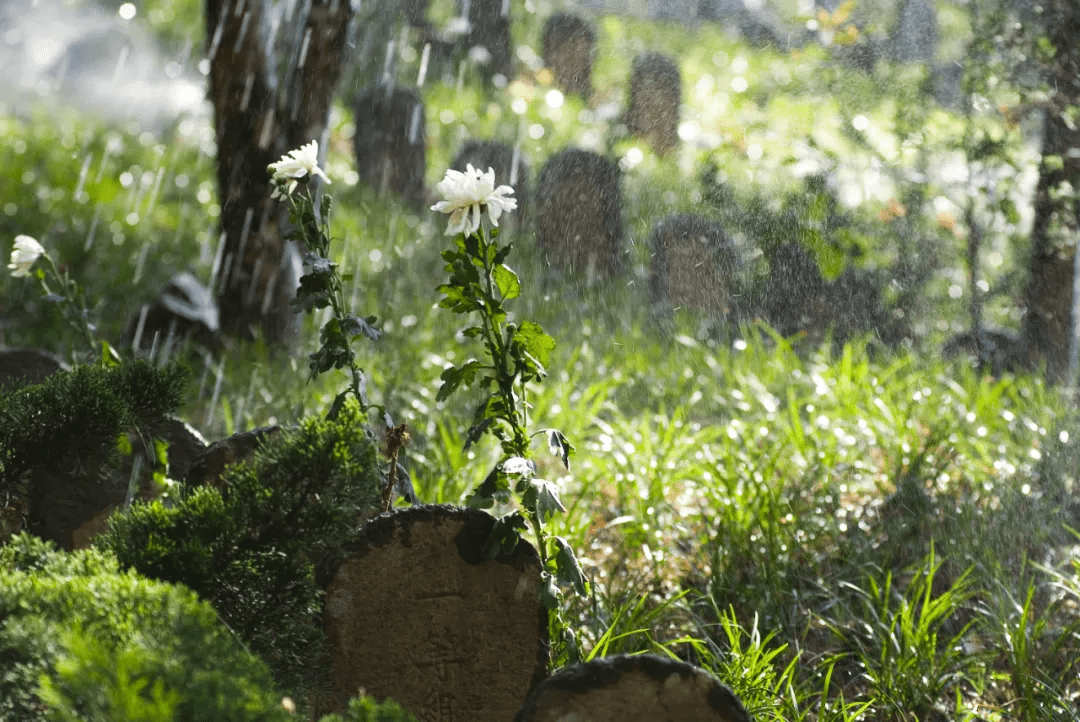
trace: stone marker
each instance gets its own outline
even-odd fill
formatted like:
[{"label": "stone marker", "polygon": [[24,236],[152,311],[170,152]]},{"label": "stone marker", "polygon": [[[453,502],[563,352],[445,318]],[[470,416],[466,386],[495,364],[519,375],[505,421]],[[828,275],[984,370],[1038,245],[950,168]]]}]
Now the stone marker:
[{"label": "stone marker", "polygon": [[0,352],[0,389],[9,388],[17,388],[22,386],[41,383],[50,375],[60,370],[69,370],[68,366],[58,357],[48,352],[36,349],[2,348]]},{"label": "stone marker", "polygon": [[790,242],[777,247],[770,259],[770,270],[765,292],[764,309],[766,320],[781,334],[786,336],[808,329],[822,329],[827,325],[828,303],[825,283],[815,259],[806,248],[797,242]]},{"label": "stone marker", "polygon": [[513,197],[518,201],[515,211],[500,218],[500,228],[507,227],[513,229],[524,227],[529,209],[529,165],[519,152],[516,158],[514,149],[508,145],[496,141],[470,140],[460,150],[451,164],[452,169],[464,172],[467,164],[472,164],[474,168],[485,172],[489,167],[494,169],[496,186],[505,184],[513,187],[515,191]]},{"label": "stone marker", "polygon": [[493,561],[482,560],[482,549],[496,521],[483,511],[446,506],[418,506],[383,514],[362,527],[359,539],[350,546],[326,593],[326,626],[331,658],[331,709],[342,710],[359,689],[380,700],[389,696],[423,721],[456,722],[506,722],[512,718],[531,687],[545,676],[548,659],[547,613],[537,598],[540,575],[539,560],[533,547],[522,540],[512,554],[502,554]]},{"label": "stone marker", "polygon": [[221,347],[221,334],[218,305],[211,291],[190,273],[182,272],[172,277],[155,300],[130,318],[124,332],[122,343],[133,347],[144,354],[154,350],[167,354],[186,339],[191,339],[208,348],[216,349]]},{"label": "stone marker", "polygon": [[593,152],[568,148],[551,157],[541,171],[538,183],[536,210],[538,246],[551,266],[568,278],[572,276],[582,280],[588,285],[619,273],[624,265],[623,230],[621,210],[620,172],[615,163]]},{"label": "stone marker", "polygon": [[634,59],[632,69],[629,106],[626,115],[626,124],[628,132],[648,142],[656,153],[664,155],[678,146],[678,130],[681,96],[681,78],[679,69],[675,61],[661,54],[643,54]]},{"label": "stone marker", "polygon": [[513,722],[750,722],[750,716],[732,692],[706,671],[683,662],[651,655],[618,655],[569,667],[544,681],[531,691]]},{"label": "stone marker", "polygon": [[565,93],[577,95],[588,101],[592,94],[591,75],[595,53],[596,37],[593,27],[585,20],[575,15],[566,13],[556,13],[546,21],[542,42],[542,53],[545,66],[553,73],[555,82]]},{"label": "stone marker", "polygon": [[481,66],[481,76],[487,81],[492,81],[496,75],[502,76],[502,86],[512,77],[512,50],[510,8],[510,0],[464,0],[464,5],[468,6],[468,29],[465,39],[466,47],[471,54],[487,56]]},{"label": "stone marker", "polygon": [[726,315],[732,310],[738,260],[731,240],[719,225],[702,217],[686,214],[668,216],[654,228],[650,238],[650,246],[653,252],[650,279],[650,287],[654,306],[667,309],[687,307],[713,314]]},{"label": "stone marker", "polygon": [[363,181],[382,195],[392,193],[418,209],[425,205],[424,177],[426,170],[426,133],[423,101],[417,91],[392,84],[378,84],[362,91],[354,104],[355,133],[354,138],[358,174]]},{"label": "stone marker", "polygon": [[262,427],[245,432],[240,432],[213,443],[191,460],[184,474],[175,478],[182,478],[188,487],[207,485],[219,488],[223,485],[221,477],[227,466],[240,462],[252,455],[261,445],[281,432],[281,426]]}]

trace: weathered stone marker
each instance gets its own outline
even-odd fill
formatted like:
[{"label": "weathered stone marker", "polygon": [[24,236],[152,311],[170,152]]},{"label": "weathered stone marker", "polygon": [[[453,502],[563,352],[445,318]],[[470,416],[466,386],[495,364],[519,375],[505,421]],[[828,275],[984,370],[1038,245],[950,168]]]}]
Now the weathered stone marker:
[{"label": "weathered stone marker", "polygon": [[511,719],[532,686],[545,676],[548,658],[547,613],[537,598],[541,570],[535,550],[522,540],[513,553],[484,562],[481,552],[496,520],[482,511],[446,506],[418,506],[381,515],[364,526],[327,589],[326,628],[330,647],[332,708],[340,711],[361,687],[376,699],[392,698],[425,722],[505,722]]},{"label": "weathered stone marker", "polygon": [[653,304],[663,308],[687,307],[714,314],[725,315],[730,311],[735,290],[735,276],[738,258],[731,241],[719,225],[702,217],[682,214],[668,217],[655,227],[650,238],[650,245],[653,253],[650,280]]},{"label": "weathered stone marker", "polygon": [[657,154],[666,154],[678,146],[678,131],[681,97],[681,74],[675,61],[661,54],[642,54],[633,61],[630,89],[630,100],[626,115],[627,130],[650,144]]},{"label": "weathered stone marker", "polygon": [[513,722],[750,722],[750,716],[734,694],[709,673],[685,663],[652,655],[628,656],[621,655],[599,659],[566,668],[534,688]]},{"label": "weathered stone marker", "polygon": [[623,229],[621,212],[620,171],[613,162],[595,153],[577,149],[566,149],[550,158],[540,173],[537,196],[537,243],[549,263],[567,277],[574,276],[591,285],[594,281],[612,276],[621,271],[623,264]]},{"label": "weathered stone marker", "polygon": [[521,228],[524,224],[529,211],[529,180],[530,170],[526,160],[510,146],[496,141],[484,140],[470,140],[463,145],[451,164],[452,169],[465,172],[467,164],[472,164],[474,168],[485,172],[489,167],[495,170],[495,185],[511,185],[514,189],[514,197],[517,201],[517,208],[512,214],[504,215],[500,220],[500,227]]},{"label": "weathered stone marker", "polygon": [[362,91],[354,105],[355,134],[354,139],[358,174],[364,182],[384,195],[389,192],[418,208],[425,204],[424,177],[426,170],[426,132],[423,100],[416,91],[391,84],[379,84]]},{"label": "weathered stone marker", "polygon": [[592,94],[591,76],[596,44],[596,34],[591,24],[578,16],[566,13],[556,13],[550,17],[546,23],[542,41],[542,49],[544,64],[554,74],[555,82],[565,93],[577,95],[588,101]]}]

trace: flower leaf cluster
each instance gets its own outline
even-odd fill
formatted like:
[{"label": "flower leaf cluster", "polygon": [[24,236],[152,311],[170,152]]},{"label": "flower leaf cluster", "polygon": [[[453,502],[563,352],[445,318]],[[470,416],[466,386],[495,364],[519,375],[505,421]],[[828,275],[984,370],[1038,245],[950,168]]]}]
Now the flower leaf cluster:
[{"label": "flower leaf cluster", "polygon": [[[547,374],[546,366],[556,341],[532,321],[510,322],[507,303],[521,294],[521,279],[505,262],[512,249],[512,244],[499,246],[496,229],[489,235],[480,222],[481,209],[491,211],[494,202],[485,185],[479,192],[472,166],[468,175],[449,171],[439,188],[447,198],[431,209],[451,214],[451,230],[459,227],[454,215],[476,220],[455,240],[455,247],[442,253],[449,279],[437,288],[443,295],[438,306],[460,315],[477,315],[479,322],[464,329],[464,337],[480,339],[486,352],[486,360],[471,359],[443,371],[437,400],[444,400],[461,387],[476,386],[486,393],[475,410],[465,443],[466,449],[489,433],[501,442],[502,458],[466,501],[470,507],[488,508],[516,497],[525,512],[515,511],[499,519],[484,549],[491,555],[514,549],[522,529],[532,526],[543,567],[542,599],[549,608],[558,609],[559,584],[571,586],[580,594],[586,594],[586,582],[568,541],[558,537],[547,539],[544,527],[557,512],[565,511],[556,483],[537,477],[537,468],[532,459],[531,438],[544,433],[550,451],[568,467],[573,447],[560,431],[551,429],[529,434],[528,383],[543,381]],[[496,220],[503,207],[490,218]]]},{"label": "flower leaf cluster", "polygon": [[[271,197],[288,201],[292,228],[286,239],[298,242],[304,250],[302,257],[305,270],[292,306],[297,312],[310,312],[330,307],[333,315],[320,329],[320,348],[309,356],[310,380],[331,369],[348,369],[350,373],[350,386],[336,397],[327,416],[334,418],[348,394],[357,399],[364,411],[371,407],[366,392],[366,375],[357,362],[351,343],[353,338],[362,337],[377,341],[382,332],[376,328],[377,316],[359,317],[349,312],[344,301],[343,283],[352,280],[352,275],[338,273],[338,265],[329,259],[330,236],[329,219],[333,199],[327,194],[322,195],[317,206],[312,191],[311,180],[317,177],[330,184],[329,179],[318,166],[318,143],[314,141],[283,156],[281,160],[268,166],[274,189]],[[298,184],[303,184],[303,191],[295,194]]]},{"label": "flower leaf cluster", "polygon": [[[85,340],[91,358],[98,355],[98,342],[93,335],[97,328],[90,320],[90,313],[85,301],[84,293],[65,268],[60,268],[41,244],[35,239],[26,235],[17,235],[14,241],[10,262],[7,267],[13,278],[35,276],[41,285],[43,296],[48,302],[60,305],[66,323]],[[120,359],[118,354],[106,341],[100,341],[100,358],[105,363],[118,363]],[[44,261],[44,267],[33,268],[40,260]]]}]

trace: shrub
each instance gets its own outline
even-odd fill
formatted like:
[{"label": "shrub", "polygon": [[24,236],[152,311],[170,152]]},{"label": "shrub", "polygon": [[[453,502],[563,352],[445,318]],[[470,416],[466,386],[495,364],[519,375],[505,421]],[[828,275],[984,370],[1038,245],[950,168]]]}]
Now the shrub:
[{"label": "shrub", "polygon": [[40,384],[0,393],[0,494],[13,491],[22,475],[34,467],[61,469],[93,478],[102,467],[115,460],[119,433],[137,426],[148,428],[179,407],[188,372],[181,366],[172,364],[159,369],[142,360],[117,366],[78,366],[71,371],[56,373]]},{"label": "shrub", "polygon": [[377,509],[381,499],[381,481],[376,448],[357,403],[349,401],[334,421],[309,419],[266,442],[250,460],[225,470],[223,490],[197,487],[170,509],[159,502],[135,505],[124,515],[115,515],[98,543],[116,554],[121,565],[153,578],[187,585],[215,607],[228,626],[269,663],[278,682],[296,699],[305,699],[325,681],[325,639],[322,627],[321,587],[330,580],[337,549],[349,539],[362,515]]},{"label": "shrub", "polygon": [[376,703],[371,697],[361,696],[350,700],[348,710],[343,714],[333,714],[322,717],[318,722],[416,722],[416,717],[392,700],[386,700],[382,703]]},{"label": "shrub", "polygon": [[270,673],[263,662],[245,651],[242,645],[218,619],[212,607],[187,590],[119,571],[116,559],[99,551],[88,550],[67,554],[28,534],[19,534],[0,550],[0,719],[4,722],[34,722],[38,720],[81,720],[106,722],[283,720],[289,718],[273,691]]}]

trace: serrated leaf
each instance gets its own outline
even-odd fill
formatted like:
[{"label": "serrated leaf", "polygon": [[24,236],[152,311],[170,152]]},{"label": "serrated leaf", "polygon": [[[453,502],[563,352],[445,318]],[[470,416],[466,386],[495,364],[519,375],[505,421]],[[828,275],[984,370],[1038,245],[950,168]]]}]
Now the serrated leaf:
[{"label": "serrated leaf", "polygon": [[479,369],[483,368],[483,364],[473,358],[460,367],[451,366],[444,370],[440,377],[443,383],[437,394],[436,401],[444,401],[461,385],[470,385],[475,379],[476,374]]},{"label": "serrated leaf", "polygon": [[505,502],[509,500],[510,493],[509,482],[506,476],[496,466],[473,492],[466,501],[466,505],[471,508],[487,509],[493,506],[496,501]]},{"label": "serrated leaf", "polygon": [[520,292],[520,282],[516,273],[507,266],[500,264],[495,267],[492,274],[495,283],[499,290],[503,300],[508,300],[518,297]]},{"label": "serrated leaf", "polygon": [[536,512],[542,523],[546,523],[557,512],[565,512],[565,508],[560,500],[557,487],[551,482],[541,479],[532,479],[523,495],[522,502],[525,507]]},{"label": "serrated leaf", "polygon": [[493,560],[500,554],[512,554],[521,538],[519,530],[527,529],[527,521],[519,511],[515,511],[507,515],[497,519],[483,547],[482,555],[485,560]]},{"label": "serrated leaf", "polygon": [[556,548],[555,561],[558,581],[562,584],[572,585],[577,593],[582,596],[587,595],[586,581],[583,572],[570,544],[563,537],[554,537]]},{"label": "serrated leaf", "polygon": [[372,340],[378,340],[383,332],[372,325],[378,320],[375,316],[371,316],[363,320],[357,316],[347,315],[341,322],[342,331],[349,337],[354,337],[359,335],[363,335]]},{"label": "serrated leaf", "polygon": [[530,477],[535,473],[535,467],[531,461],[520,456],[516,456],[504,460],[500,465],[504,473],[508,475],[522,475]]}]

